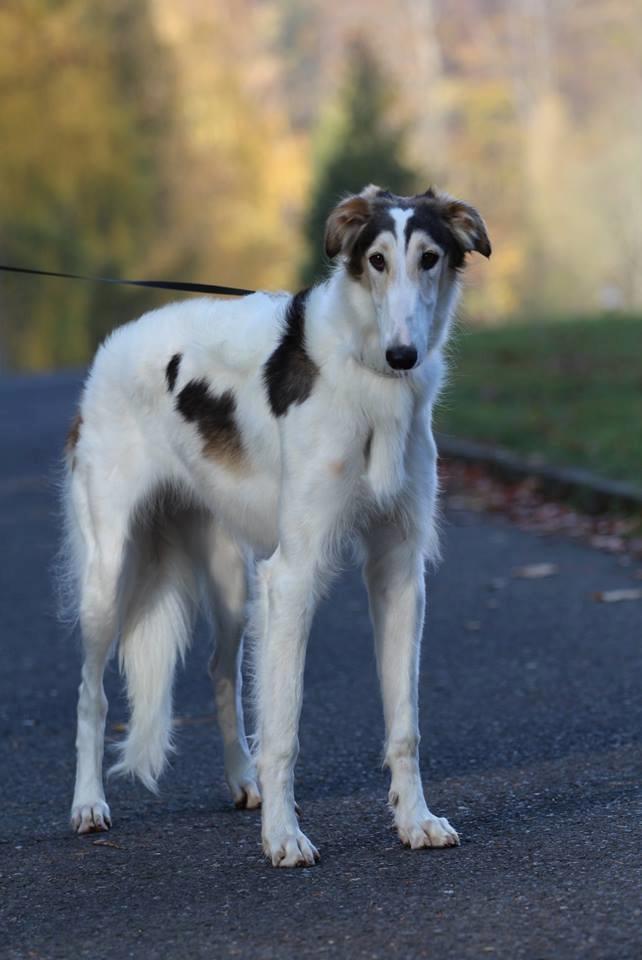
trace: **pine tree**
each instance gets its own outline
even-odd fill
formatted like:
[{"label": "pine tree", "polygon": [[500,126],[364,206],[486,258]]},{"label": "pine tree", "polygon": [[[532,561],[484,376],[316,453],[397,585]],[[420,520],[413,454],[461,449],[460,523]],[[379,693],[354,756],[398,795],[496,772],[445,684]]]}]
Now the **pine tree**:
[{"label": "pine tree", "polygon": [[342,195],[359,190],[373,182],[404,196],[417,190],[417,177],[404,161],[405,129],[391,122],[394,104],[394,96],[387,79],[370,50],[360,42],[351,48],[350,67],[336,107],[322,122],[317,138],[317,160],[311,200],[305,226],[306,257],[301,272],[301,281],[306,285],[319,277],[327,263],[322,246],[324,224],[329,211]]}]

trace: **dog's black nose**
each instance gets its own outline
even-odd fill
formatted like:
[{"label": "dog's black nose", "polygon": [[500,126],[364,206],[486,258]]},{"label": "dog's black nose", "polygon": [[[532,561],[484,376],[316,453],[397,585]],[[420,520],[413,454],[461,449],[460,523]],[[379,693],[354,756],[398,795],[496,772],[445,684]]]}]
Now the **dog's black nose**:
[{"label": "dog's black nose", "polygon": [[398,370],[408,370],[414,367],[417,361],[417,350],[412,346],[401,346],[390,347],[386,352],[386,359],[391,368]]}]

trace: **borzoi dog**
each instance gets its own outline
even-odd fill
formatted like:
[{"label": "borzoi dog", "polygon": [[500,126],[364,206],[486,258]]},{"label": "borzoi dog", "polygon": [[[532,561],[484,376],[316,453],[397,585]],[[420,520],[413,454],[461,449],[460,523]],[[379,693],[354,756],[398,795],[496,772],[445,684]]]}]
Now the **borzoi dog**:
[{"label": "borzoi dog", "polygon": [[[78,705],[77,772],[70,822],[79,834],[112,826],[101,777],[107,704],[102,673],[116,641],[132,714],[115,771],[133,774],[154,790],[172,744],[172,685],[177,662],[184,654],[199,601],[211,614],[217,645],[209,665],[223,742],[226,779],[237,806],[262,807],[262,841],[265,854],[277,866],[313,865],[319,853],[299,827],[293,791],[306,642],[316,603],[345,540],[361,545],[385,718],[385,762],[391,773],[389,800],[399,838],[412,848],[456,846],[459,836],[446,819],[430,813],[424,797],[418,759],[418,667],[425,606],[424,564],[438,556],[436,450],[431,431],[431,411],[443,377],[442,350],[458,297],[460,273],[468,251],[491,255],[484,221],[473,207],[433,190],[403,198],[372,185],[339,203],[327,220],[324,248],[337,263],[328,279],[297,295],[257,293],[232,302],[206,298],[168,305],[116,330],[97,352],[67,444],[65,489],[67,577],[80,623],[84,655]],[[257,748],[247,747],[241,696],[241,666],[248,579],[253,581],[248,630],[253,638]]]}]

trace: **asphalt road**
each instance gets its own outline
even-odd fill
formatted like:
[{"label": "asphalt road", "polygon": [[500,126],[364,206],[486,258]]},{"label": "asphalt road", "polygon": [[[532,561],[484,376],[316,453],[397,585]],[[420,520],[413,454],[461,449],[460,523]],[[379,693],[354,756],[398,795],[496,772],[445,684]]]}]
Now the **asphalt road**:
[{"label": "asphalt road", "polygon": [[[422,666],[422,757],[431,808],[449,817],[463,836],[460,849],[414,852],[403,849],[390,829],[385,802],[387,782],[380,768],[381,716],[363,591],[356,573],[341,578],[315,621],[309,657],[297,789],[307,831],[322,853],[322,864],[310,870],[275,871],[261,857],[258,814],[233,810],[223,782],[221,746],[211,720],[212,703],[206,670],[207,637],[200,629],[176,692],[180,751],[157,799],[129,782],[114,782],[108,792],[115,826],[108,836],[77,838],[67,827],[74,766],[74,715],[79,666],[78,644],[55,623],[49,573],[57,545],[55,466],[80,383],[74,376],[0,382],[0,794],[0,956],[11,958],[297,958],[318,957],[549,960],[642,957],[640,772],[642,666],[641,603],[597,604],[593,592],[631,584],[630,573],[611,557],[561,539],[540,539],[493,518],[453,511],[445,518],[445,563],[430,581],[430,612]],[[559,564],[559,575],[534,582],[509,577],[517,565],[552,560]],[[111,736],[126,717],[117,672],[112,666],[108,678]],[[503,589],[490,589],[491,580],[509,578]]]}]

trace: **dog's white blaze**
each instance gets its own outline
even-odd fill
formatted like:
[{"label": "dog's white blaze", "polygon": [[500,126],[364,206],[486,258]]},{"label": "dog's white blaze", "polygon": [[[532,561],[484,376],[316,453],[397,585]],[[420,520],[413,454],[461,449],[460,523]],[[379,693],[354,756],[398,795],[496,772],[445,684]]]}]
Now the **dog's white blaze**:
[{"label": "dog's white blaze", "polygon": [[391,215],[395,223],[395,252],[393,276],[388,289],[388,308],[391,326],[391,331],[385,347],[398,346],[414,346],[413,316],[415,311],[416,289],[409,276],[406,260],[405,226],[412,215],[413,210],[392,209]]},{"label": "dog's white blaze", "polygon": [[376,237],[367,254],[382,252],[386,260],[386,270],[380,273],[370,269],[373,299],[376,307],[380,341],[379,350],[382,355],[391,347],[414,347],[417,352],[417,366],[422,364],[428,352],[434,322],[439,290],[439,280],[442,264],[438,263],[430,272],[419,269],[419,260],[423,250],[428,249],[443,253],[431,237],[422,230],[414,230],[406,242],[406,226],[415,211],[411,209],[393,208],[389,213],[394,222],[394,234],[390,231],[384,231]]}]

